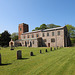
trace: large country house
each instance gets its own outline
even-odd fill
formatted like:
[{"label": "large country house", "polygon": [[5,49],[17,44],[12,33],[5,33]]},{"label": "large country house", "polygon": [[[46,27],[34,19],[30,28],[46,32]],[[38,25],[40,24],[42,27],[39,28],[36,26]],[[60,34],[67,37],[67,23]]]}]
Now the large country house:
[{"label": "large country house", "polygon": [[9,43],[9,46],[19,46],[34,47],[58,47],[56,46],[62,47],[60,46],[66,47],[70,45],[70,40],[68,34],[67,27],[65,27],[67,26],[54,28],[42,30],[38,30],[30,32],[29,31],[29,26],[26,24],[22,23],[21,25],[20,23],[18,29],[19,33],[18,31],[19,36],[18,34],[18,40],[16,41],[12,41],[12,39]]}]

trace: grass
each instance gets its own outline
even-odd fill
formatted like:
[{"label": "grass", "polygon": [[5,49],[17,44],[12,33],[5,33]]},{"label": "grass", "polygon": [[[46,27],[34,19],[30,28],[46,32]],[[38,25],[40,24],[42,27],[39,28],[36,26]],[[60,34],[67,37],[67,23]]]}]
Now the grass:
[{"label": "grass", "polygon": [[[40,48],[42,47],[37,48],[33,48],[19,47],[15,48],[15,50],[10,50],[9,46],[8,48],[1,48],[0,52],[2,57],[1,60],[2,58],[2,65],[0,65],[0,75],[75,75],[75,47],[66,48],[62,48],[54,51],[50,51],[50,48]],[[17,60],[16,56],[17,58],[17,50],[22,50],[22,59],[18,60]],[[34,54],[34,56],[30,56],[30,54],[31,50]],[[42,54],[39,53],[40,49],[42,50]],[[45,49],[49,50],[47,51],[49,52],[45,52]]]}]

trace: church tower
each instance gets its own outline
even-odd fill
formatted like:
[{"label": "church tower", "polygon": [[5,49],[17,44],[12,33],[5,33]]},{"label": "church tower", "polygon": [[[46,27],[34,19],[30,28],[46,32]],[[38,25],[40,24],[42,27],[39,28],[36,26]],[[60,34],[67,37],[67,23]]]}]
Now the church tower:
[{"label": "church tower", "polygon": [[19,24],[18,31],[19,31],[18,36],[19,41],[21,38],[21,34],[27,32],[29,32],[29,28],[27,24],[21,23],[23,24]]}]

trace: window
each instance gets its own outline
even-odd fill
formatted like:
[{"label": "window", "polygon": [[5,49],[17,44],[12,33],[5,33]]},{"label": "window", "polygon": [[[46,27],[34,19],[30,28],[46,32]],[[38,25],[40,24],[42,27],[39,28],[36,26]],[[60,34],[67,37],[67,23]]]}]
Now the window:
[{"label": "window", "polygon": [[36,34],[36,38],[37,37],[40,35]]},{"label": "window", "polygon": [[53,38],[52,37],[51,42],[55,42],[55,39]]},{"label": "window", "polygon": [[46,39],[44,39],[44,42],[46,42]]},{"label": "window", "polygon": [[60,35],[60,31],[58,31],[58,35]]},{"label": "window", "polygon": [[33,43],[34,45],[34,40]]},{"label": "window", "polygon": [[34,38],[34,35],[32,35],[32,38]]},{"label": "window", "polygon": [[43,38],[45,36],[43,32]]},{"label": "window", "polygon": [[28,37],[29,39],[29,34]]},{"label": "window", "polygon": [[52,32],[52,36],[54,36],[54,32]]},{"label": "window", "polygon": [[25,46],[27,46],[27,42],[25,40]]},{"label": "window", "polygon": [[47,36],[49,36],[49,33],[47,33]]},{"label": "window", "polygon": [[20,32],[22,30],[20,27]]},{"label": "window", "polygon": [[25,40],[25,35],[24,38]]}]

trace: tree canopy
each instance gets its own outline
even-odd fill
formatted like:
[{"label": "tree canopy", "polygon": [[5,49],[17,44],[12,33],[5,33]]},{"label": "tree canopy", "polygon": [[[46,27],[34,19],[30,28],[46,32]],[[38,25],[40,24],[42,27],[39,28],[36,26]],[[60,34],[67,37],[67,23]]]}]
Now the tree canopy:
[{"label": "tree canopy", "polygon": [[75,42],[75,27],[71,25],[67,24],[66,26],[68,31],[68,35],[70,36],[71,42],[73,45]]},{"label": "tree canopy", "polygon": [[45,25],[47,24],[43,24],[41,25],[39,26],[41,27],[37,27],[34,29],[32,31],[44,29],[54,28],[58,27],[62,27],[61,26],[53,24],[49,24]]},{"label": "tree canopy", "polygon": [[2,47],[5,46],[9,46],[9,41],[11,40],[10,35],[12,35],[7,32],[9,31],[4,31],[1,35],[0,40],[0,44]]},{"label": "tree canopy", "polygon": [[52,28],[61,27],[60,25],[50,24],[47,25],[48,28]]},{"label": "tree canopy", "polygon": [[75,37],[75,27],[71,25],[67,24],[66,26],[68,30],[68,33],[70,37]]},{"label": "tree canopy", "polygon": [[41,26],[40,24],[40,29],[48,29],[46,24],[42,24]]},{"label": "tree canopy", "polygon": [[18,33],[15,32],[11,34],[11,39],[14,41],[18,40]]}]

